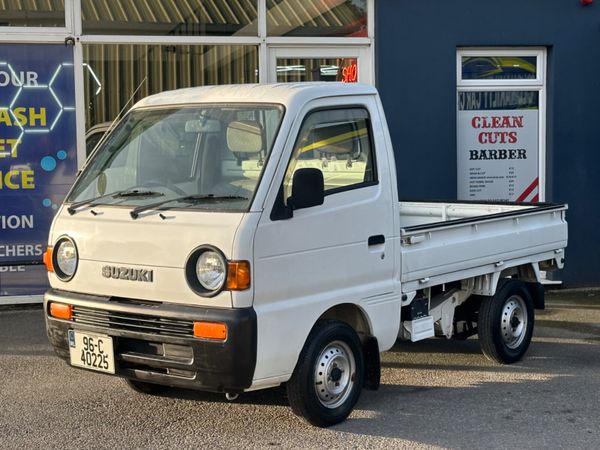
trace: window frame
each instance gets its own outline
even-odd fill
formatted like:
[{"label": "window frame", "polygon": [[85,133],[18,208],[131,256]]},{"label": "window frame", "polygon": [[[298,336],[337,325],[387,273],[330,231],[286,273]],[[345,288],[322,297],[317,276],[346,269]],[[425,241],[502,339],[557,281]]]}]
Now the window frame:
[{"label": "window frame", "polygon": [[[523,49],[508,48],[504,49],[492,48],[481,48],[457,49],[456,56],[456,74],[457,86],[463,87],[467,87],[471,86],[475,87],[492,86],[524,86],[528,87],[535,86],[544,86],[546,77],[546,49],[538,47]],[[528,79],[490,79],[486,80],[466,79],[462,79],[462,57],[498,57],[500,56],[513,57],[536,57],[536,78]]]},{"label": "window frame", "polygon": [[53,42],[49,39],[55,38],[57,41],[64,40],[63,36],[74,32],[75,27],[74,12],[79,5],[79,0],[65,0],[64,5],[65,7],[63,12],[64,16],[64,25],[55,27],[41,26],[0,26],[0,32],[4,35],[13,39],[13,42],[36,42],[39,38],[46,42]]},{"label": "window frame", "polygon": [[[472,48],[456,48],[456,96],[455,103],[456,130],[458,134],[458,118],[459,96],[461,92],[486,91],[538,91],[538,188],[539,202],[546,202],[546,154],[547,90],[547,49],[542,47],[474,47]],[[469,57],[476,56],[488,57],[501,56],[536,56],[536,79],[513,79],[466,80],[462,79],[462,60],[465,56]],[[458,142],[455,140],[455,151],[458,152]]]}]

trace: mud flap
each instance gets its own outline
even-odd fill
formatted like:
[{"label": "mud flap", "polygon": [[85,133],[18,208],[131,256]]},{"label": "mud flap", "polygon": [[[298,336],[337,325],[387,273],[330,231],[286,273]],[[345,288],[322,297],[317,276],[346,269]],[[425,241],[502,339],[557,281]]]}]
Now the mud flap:
[{"label": "mud flap", "polygon": [[363,347],[365,366],[364,388],[368,390],[376,390],[380,387],[381,369],[381,365],[379,348],[377,339],[373,336],[369,336],[364,343]]},{"label": "mud flap", "polygon": [[544,286],[540,283],[527,283],[527,287],[530,294],[533,300],[534,308],[540,310],[545,310],[545,291]]}]

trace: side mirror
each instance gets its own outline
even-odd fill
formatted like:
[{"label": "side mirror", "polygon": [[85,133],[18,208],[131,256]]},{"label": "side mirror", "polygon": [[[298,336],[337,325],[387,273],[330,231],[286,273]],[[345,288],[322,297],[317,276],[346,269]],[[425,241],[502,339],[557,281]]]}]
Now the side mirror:
[{"label": "side mirror", "polygon": [[301,168],[294,173],[292,181],[292,191],[287,203],[294,210],[316,206],[323,204],[324,200],[324,179],[321,170],[314,168]]}]

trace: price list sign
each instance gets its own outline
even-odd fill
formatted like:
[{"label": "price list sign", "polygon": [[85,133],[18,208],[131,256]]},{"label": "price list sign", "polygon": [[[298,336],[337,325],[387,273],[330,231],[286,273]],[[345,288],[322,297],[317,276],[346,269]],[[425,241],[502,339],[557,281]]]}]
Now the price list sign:
[{"label": "price list sign", "polygon": [[458,101],[457,154],[457,188],[458,198],[462,200],[476,200],[534,202],[539,201],[539,93],[535,91],[480,91],[476,92],[459,92]]}]

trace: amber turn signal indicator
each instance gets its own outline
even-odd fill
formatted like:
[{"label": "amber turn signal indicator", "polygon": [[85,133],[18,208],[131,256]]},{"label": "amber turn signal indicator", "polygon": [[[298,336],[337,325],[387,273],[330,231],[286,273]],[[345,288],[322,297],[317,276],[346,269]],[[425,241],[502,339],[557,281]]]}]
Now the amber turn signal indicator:
[{"label": "amber turn signal indicator", "polygon": [[50,315],[55,318],[67,320],[72,320],[72,305],[65,304],[52,302],[50,305]]},{"label": "amber turn signal indicator", "polygon": [[53,251],[53,247],[48,246],[43,255],[43,263],[44,263],[46,267],[48,272],[54,272],[53,264],[52,259]]},{"label": "amber turn signal indicator", "polygon": [[250,263],[247,261],[228,261],[228,269],[226,287],[227,290],[244,290],[250,288]]},{"label": "amber turn signal indicator", "polygon": [[223,323],[209,322],[194,322],[193,329],[194,336],[198,338],[225,341],[227,338],[227,325]]}]

